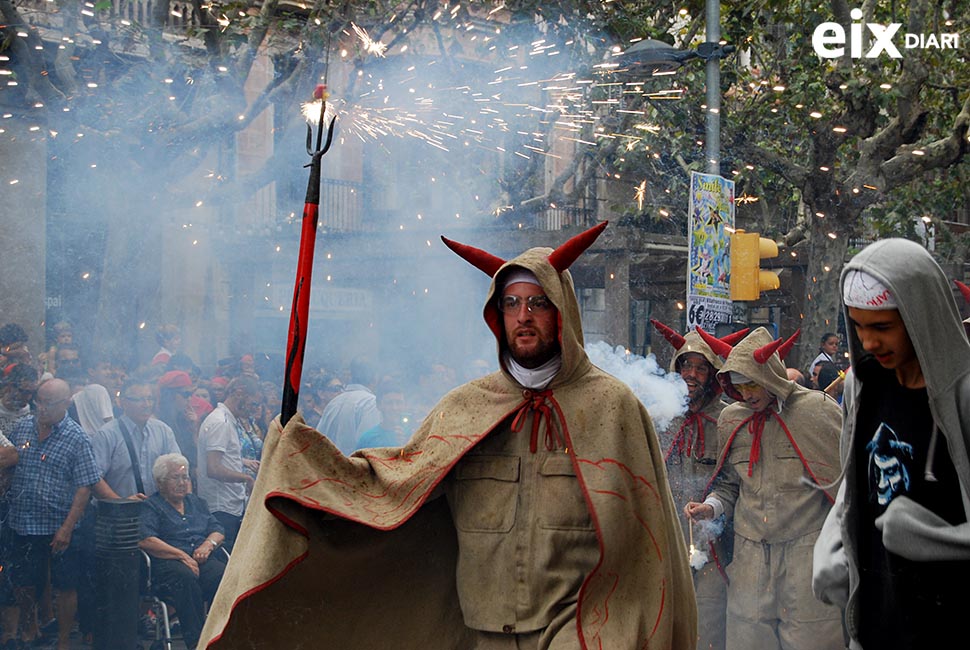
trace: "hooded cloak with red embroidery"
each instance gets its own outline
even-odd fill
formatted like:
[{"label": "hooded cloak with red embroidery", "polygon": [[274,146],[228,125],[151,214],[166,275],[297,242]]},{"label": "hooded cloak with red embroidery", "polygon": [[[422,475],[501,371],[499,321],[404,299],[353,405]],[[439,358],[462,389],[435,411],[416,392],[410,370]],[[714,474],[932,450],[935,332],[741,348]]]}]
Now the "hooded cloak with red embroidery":
[{"label": "hooded cloak with red embroidery", "polygon": [[[717,376],[726,394],[739,401],[722,410],[718,424],[720,450],[713,492],[724,506],[725,515],[734,518],[735,533],[748,539],[772,543],[788,541],[818,530],[834,500],[840,469],[838,449],[842,413],[837,403],[823,392],[804,388],[789,380],[778,347],[784,354],[794,342],[795,336],[787,341],[774,341],[766,329],[758,328],[734,347],[711,345],[718,354],[728,357]],[[731,372],[738,373],[764,388],[776,398],[775,403],[758,412],[749,408],[731,381]],[[744,501],[744,509],[734,508],[740,499]]]},{"label": "hooded cloak with red embroidery", "polygon": [[[661,435],[665,460],[669,464],[672,459],[685,456],[709,461],[712,466],[717,458],[716,424],[718,416],[726,404],[718,399],[722,391],[716,375],[723,365],[723,361],[697,331],[693,330],[684,335],[680,335],[664,324],[651,319],[654,326],[676,350],[669,367],[670,372],[680,372],[679,363],[689,353],[701,355],[712,368],[705,393],[703,406],[695,412],[689,410],[683,415],[676,417]],[[720,339],[728,345],[734,345],[750,331],[746,328]],[[699,494],[688,498],[692,500],[703,496]],[[697,486],[698,490],[706,488],[706,480],[704,485]]]},{"label": "hooded cloak with red embroidery", "polygon": [[450,244],[493,277],[484,312],[485,319],[503,349],[502,316],[495,305],[505,270],[515,265],[532,271],[558,310],[562,368],[541,394],[525,389],[504,369],[454,389],[439,402],[404,448],[360,450],[348,459],[297,415],[280,431],[277,424],[269,432],[258,480],[229,566],[208,617],[199,648],[287,648],[466,650],[472,645],[470,630],[465,626],[456,586],[457,537],[447,499],[436,498],[468,452],[523,413],[536,424],[518,431],[535,445],[559,445],[578,482],[595,529],[599,559],[582,583],[576,604],[575,633],[583,649],[694,648],[696,636],[696,608],[686,555],[659,447],[649,415],[627,386],[592,365],[584,351],[578,302],[567,267],[604,227],[602,223],[580,247],[533,248],[507,263],[475,249]]},{"label": "hooded cloak with red embroidery", "polygon": [[[695,329],[682,336],[662,323],[652,320],[653,324],[676,350],[670,364],[670,372],[679,372],[687,354],[700,355],[710,366],[708,380],[698,408],[675,418],[660,436],[671,489],[677,508],[691,501],[702,501],[713,476],[718,455],[717,421],[720,413],[728,405],[720,399],[722,390],[716,378],[717,371],[722,367],[723,361]],[[691,558],[698,611],[698,648],[724,649],[725,645],[727,581],[725,567],[730,563],[733,534],[729,521],[722,518],[709,524],[690,526],[688,518],[681,518],[684,538],[699,553]],[[720,339],[729,345],[736,343],[748,333],[748,328]]]}]

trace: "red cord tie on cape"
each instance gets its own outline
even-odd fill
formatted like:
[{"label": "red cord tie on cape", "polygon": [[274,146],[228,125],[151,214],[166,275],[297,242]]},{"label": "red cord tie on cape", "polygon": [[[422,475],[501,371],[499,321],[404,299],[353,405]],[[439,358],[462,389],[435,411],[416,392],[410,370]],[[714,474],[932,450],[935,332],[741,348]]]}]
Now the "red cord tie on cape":
[{"label": "red cord tie on cape", "polygon": [[534,454],[538,448],[538,436],[540,421],[544,416],[546,422],[546,429],[544,439],[544,443],[547,450],[552,451],[560,447],[566,448],[562,438],[553,423],[552,412],[548,400],[555,406],[560,418],[561,424],[565,428],[565,423],[560,409],[552,396],[552,389],[539,392],[528,390],[523,391],[525,399],[518,409],[511,426],[512,432],[517,433],[522,429],[525,419],[530,411],[534,413],[530,438],[530,452]]},{"label": "red cord tie on cape", "polygon": [[752,476],[753,469],[760,457],[760,450],[762,437],[766,421],[772,414],[769,407],[763,410],[755,413],[748,418],[748,430],[753,436],[752,444],[749,459],[748,477]]},{"label": "red cord tie on cape", "polygon": [[[669,458],[676,447],[679,456],[684,456],[686,447],[686,456],[690,457],[694,449],[694,442],[697,441],[697,458],[703,458],[705,451],[705,443],[704,420],[714,423],[717,421],[702,412],[698,411],[689,413],[675,435],[666,455],[665,460]],[[696,437],[692,432],[696,430]]]}]

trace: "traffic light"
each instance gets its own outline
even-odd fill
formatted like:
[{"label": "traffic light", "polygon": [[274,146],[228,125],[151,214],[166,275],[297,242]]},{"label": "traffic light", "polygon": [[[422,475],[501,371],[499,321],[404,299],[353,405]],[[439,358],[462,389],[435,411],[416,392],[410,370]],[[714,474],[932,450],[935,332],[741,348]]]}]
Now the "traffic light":
[{"label": "traffic light", "polygon": [[758,233],[747,233],[739,228],[731,236],[730,259],[731,263],[730,286],[730,293],[732,301],[752,301],[758,299],[761,291],[777,289],[781,286],[777,273],[760,269],[760,260],[778,256],[778,245],[772,240],[760,237]]}]

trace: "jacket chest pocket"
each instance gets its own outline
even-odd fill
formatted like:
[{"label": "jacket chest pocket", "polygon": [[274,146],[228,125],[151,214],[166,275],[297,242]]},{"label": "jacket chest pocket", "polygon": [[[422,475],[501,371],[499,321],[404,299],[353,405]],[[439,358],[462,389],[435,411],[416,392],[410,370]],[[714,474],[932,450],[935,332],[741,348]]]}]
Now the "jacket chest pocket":
[{"label": "jacket chest pocket", "polygon": [[[763,450],[761,455],[755,466],[751,468],[750,458],[751,454],[750,434],[745,431],[740,431],[732,446],[726,461],[733,466],[746,489],[757,492],[761,490],[762,477],[761,466],[765,461]],[[740,445],[738,438],[743,435],[747,436],[749,440],[744,440]],[[750,467],[752,475],[748,477]]]},{"label": "jacket chest pocket", "polygon": [[592,519],[570,457],[564,454],[547,457],[542,463],[539,470],[538,511],[539,526],[546,529],[569,530],[594,530]]},{"label": "jacket chest pocket", "polygon": [[456,467],[454,474],[455,498],[450,503],[456,527],[463,532],[487,532],[508,533],[514,525],[517,507],[520,466],[519,458],[514,456],[466,456]]},{"label": "jacket chest pocket", "polygon": [[779,468],[778,474],[777,485],[779,492],[792,492],[805,490],[806,488],[802,483],[802,479],[805,474],[804,465],[793,449],[783,454],[778,454],[774,460]]}]

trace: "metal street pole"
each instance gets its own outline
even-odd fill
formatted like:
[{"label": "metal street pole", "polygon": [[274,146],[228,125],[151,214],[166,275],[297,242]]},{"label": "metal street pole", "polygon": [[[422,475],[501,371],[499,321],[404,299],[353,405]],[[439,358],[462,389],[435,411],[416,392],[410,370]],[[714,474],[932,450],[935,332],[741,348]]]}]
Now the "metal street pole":
[{"label": "metal street pole", "polygon": [[[706,60],[706,101],[707,107],[705,149],[707,161],[706,166],[706,171],[711,174],[720,175],[720,86],[720,56],[712,56]],[[720,0],[706,0],[706,42],[716,44],[720,41]]]},{"label": "metal street pole", "polygon": [[679,50],[663,42],[647,39],[640,41],[619,55],[618,64],[626,67],[620,71],[624,74],[639,74],[645,71],[653,75],[672,72],[689,60],[700,58],[705,61],[706,84],[705,149],[705,173],[720,175],[720,109],[721,105],[719,61],[736,49],[732,44],[720,46],[720,0],[706,0],[706,41],[695,50]]}]

